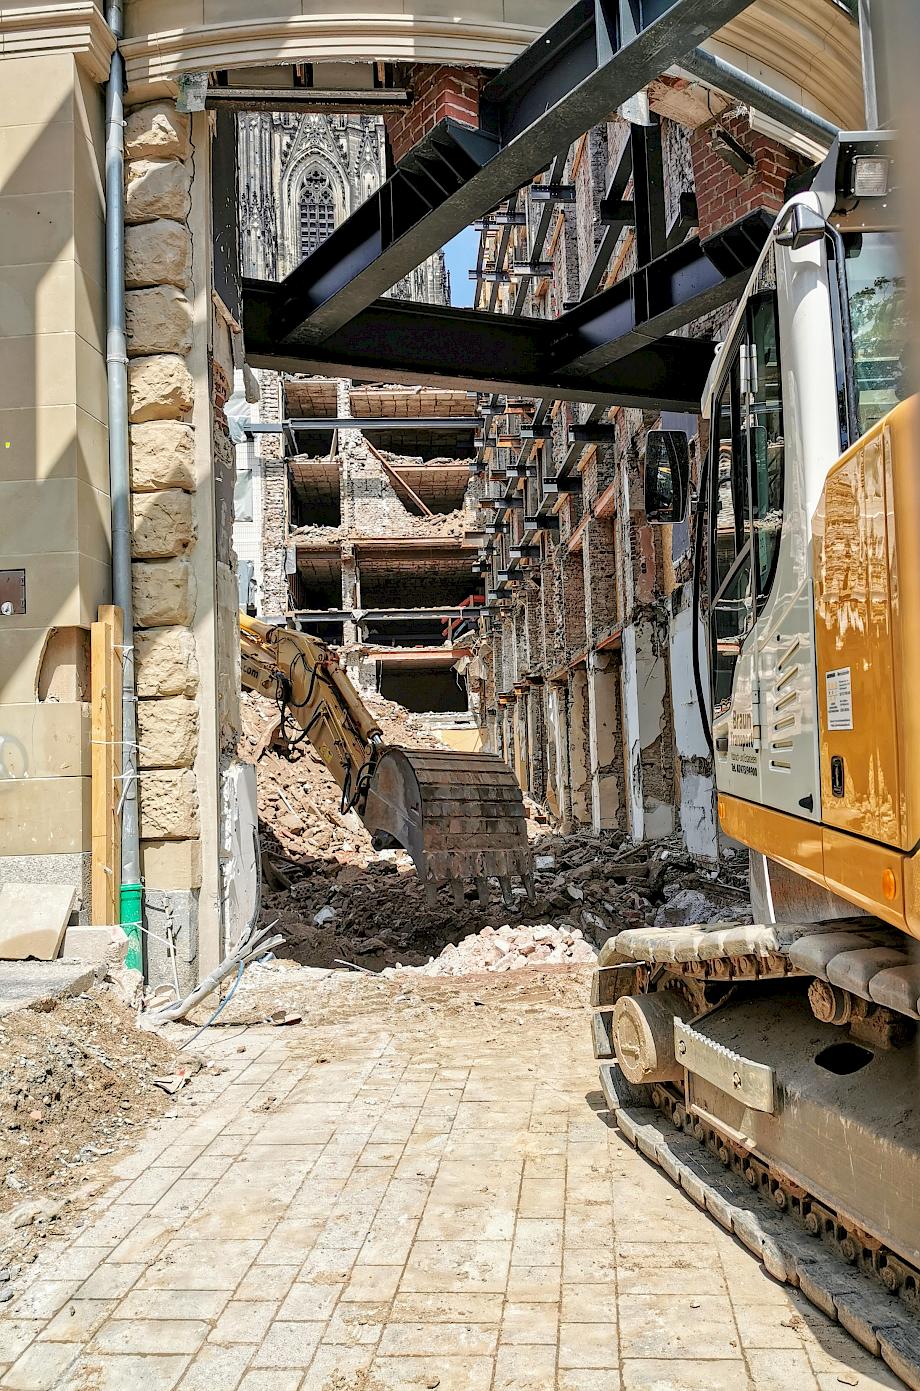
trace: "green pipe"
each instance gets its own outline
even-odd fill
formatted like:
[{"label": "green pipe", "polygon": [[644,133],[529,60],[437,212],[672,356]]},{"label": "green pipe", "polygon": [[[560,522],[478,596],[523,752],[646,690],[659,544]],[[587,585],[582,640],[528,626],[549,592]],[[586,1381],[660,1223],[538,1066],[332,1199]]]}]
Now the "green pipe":
[{"label": "green pipe", "polygon": [[120,887],[120,923],[128,939],[128,945],[124,964],[129,968],[143,971],[143,960],[141,930],[142,898],[143,891],[141,883],[122,883]]}]

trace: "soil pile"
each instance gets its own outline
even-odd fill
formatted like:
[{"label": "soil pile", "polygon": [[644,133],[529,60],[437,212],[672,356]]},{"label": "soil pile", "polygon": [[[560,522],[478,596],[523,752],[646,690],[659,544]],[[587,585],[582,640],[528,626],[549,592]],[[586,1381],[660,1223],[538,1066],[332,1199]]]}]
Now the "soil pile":
[{"label": "soil pile", "polygon": [[[135,1127],[169,1107],[169,1098],[151,1079],[174,1071],[175,1046],[155,1034],[138,1031],[134,1014],[117,999],[113,991],[97,985],[90,993],[74,998],[44,1000],[0,1018],[0,1272],[33,1259],[44,1237],[62,1220],[63,1207],[73,1208],[75,1189],[89,1197],[85,1179],[104,1170],[106,1158],[135,1142]],[[15,1282],[0,1280],[0,1303],[6,1286]]]}]

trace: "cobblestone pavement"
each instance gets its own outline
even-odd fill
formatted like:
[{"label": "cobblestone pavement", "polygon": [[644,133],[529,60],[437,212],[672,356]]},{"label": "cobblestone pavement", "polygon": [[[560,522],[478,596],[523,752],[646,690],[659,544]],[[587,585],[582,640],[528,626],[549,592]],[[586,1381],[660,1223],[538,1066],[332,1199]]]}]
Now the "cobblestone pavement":
[{"label": "cobblestone pavement", "polygon": [[[410,1391],[835,1391],[840,1386],[900,1388],[901,1383],[823,1315],[765,1275],[750,1255],[605,1124],[589,1050],[585,971],[473,980],[395,982],[341,976],[314,983],[302,997],[303,1025],[214,1029],[209,1050],[227,1069],[181,1094],[174,1114],[147,1131],[81,1227],[52,1242],[0,1324],[0,1387],[25,1391]],[[265,1017],[267,1005],[241,990],[235,1019]]]}]

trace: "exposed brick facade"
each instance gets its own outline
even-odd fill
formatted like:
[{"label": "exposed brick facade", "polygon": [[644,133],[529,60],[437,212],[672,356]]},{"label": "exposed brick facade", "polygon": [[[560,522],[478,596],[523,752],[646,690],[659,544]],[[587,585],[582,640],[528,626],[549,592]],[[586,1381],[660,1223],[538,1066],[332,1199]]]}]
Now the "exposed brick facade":
[{"label": "exposed brick facade", "polygon": [[450,118],[476,129],[479,124],[479,97],[480,75],[475,69],[417,64],[412,66],[405,78],[414,96],[413,104],[403,112],[386,116],[386,127],[394,160],[398,163],[409,151],[443,119]]},{"label": "exposed brick facade", "polygon": [[[693,130],[690,135],[691,156],[700,221],[700,236],[705,237],[729,225],[747,213],[759,208],[777,213],[785,200],[785,186],[790,176],[798,172],[801,162],[794,153],[770,138],[752,129],[746,112],[726,113],[710,125]],[[743,146],[755,162],[749,174],[741,176],[730,167],[713,146],[720,127]]]}]

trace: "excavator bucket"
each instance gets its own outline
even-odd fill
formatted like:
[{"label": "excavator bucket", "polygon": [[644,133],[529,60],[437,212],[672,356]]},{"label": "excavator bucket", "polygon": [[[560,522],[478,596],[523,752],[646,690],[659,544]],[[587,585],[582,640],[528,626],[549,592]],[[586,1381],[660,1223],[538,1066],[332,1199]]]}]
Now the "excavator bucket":
[{"label": "excavator bucket", "polygon": [[497,755],[434,750],[413,750],[387,745],[381,753],[372,779],[363,816],[375,849],[401,847],[409,853],[431,900],[440,885],[449,885],[457,903],[464,898],[463,880],[474,880],[482,903],[489,901],[489,880],[497,877],[506,903],[512,903],[512,875],[521,877],[529,898],[533,895],[532,872],[522,794],[511,770]]}]

